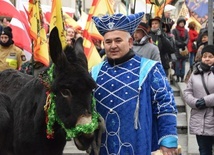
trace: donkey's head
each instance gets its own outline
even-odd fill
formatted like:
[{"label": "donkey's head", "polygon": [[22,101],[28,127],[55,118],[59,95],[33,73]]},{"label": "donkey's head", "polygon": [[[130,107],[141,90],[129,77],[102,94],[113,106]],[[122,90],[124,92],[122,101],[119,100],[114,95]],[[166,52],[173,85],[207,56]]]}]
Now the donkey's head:
[{"label": "donkey's head", "polygon": [[76,126],[77,122],[81,122],[90,123],[91,115],[91,111],[92,91],[96,86],[95,82],[90,75],[88,71],[87,61],[84,52],[81,39],[77,40],[74,48],[67,46],[63,51],[61,43],[59,37],[57,28],[53,28],[50,35],[49,42],[50,55],[53,63],[54,63],[53,78],[53,82],[51,86],[51,90],[55,95],[56,112],[60,120],[62,121],[66,128],[72,128]]}]

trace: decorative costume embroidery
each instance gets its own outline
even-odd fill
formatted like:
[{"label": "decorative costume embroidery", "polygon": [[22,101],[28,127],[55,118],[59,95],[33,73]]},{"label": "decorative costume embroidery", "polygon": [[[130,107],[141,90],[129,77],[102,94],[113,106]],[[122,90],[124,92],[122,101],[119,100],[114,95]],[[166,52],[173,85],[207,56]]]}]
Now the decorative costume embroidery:
[{"label": "decorative costume embroidery", "polygon": [[[125,154],[134,155],[151,154],[151,151],[158,149],[158,140],[164,136],[177,135],[173,132],[168,134],[168,131],[164,131],[157,135],[157,126],[154,125],[159,121],[165,125],[165,124],[161,119],[166,116],[170,116],[168,124],[172,120],[176,119],[176,114],[170,113],[175,110],[174,105],[173,95],[169,86],[162,82],[166,80],[166,78],[159,70],[157,66],[154,66],[157,62],[135,56],[128,61],[119,65],[111,66],[105,61],[99,66],[92,68],[92,77],[96,80],[98,87],[94,93],[97,103],[97,110],[105,120],[106,124],[106,132],[102,135],[101,154],[105,155],[110,154],[114,155]],[[157,99],[161,97],[166,93],[166,103],[159,103]],[[160,113],[163,107],[169,107],[169,111],[165,110],[170,114],[164,113],[163,115]],[[154,117],[150,113],[158,115]],[[156,104],[157,106],[152,106]]]}]

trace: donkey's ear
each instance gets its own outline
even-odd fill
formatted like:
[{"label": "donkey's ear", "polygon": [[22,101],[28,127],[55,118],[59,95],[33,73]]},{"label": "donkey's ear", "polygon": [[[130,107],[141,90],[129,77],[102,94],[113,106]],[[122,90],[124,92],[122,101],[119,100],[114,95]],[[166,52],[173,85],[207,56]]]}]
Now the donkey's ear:
[{"label": "donkey's ear", "polygon": [[83,43],[83,39],[84,38],[80,37],[75,41],[75,45],[73,46],[75,46],[75,50],[78,55],[79,51],[80,53],[84,53]]},{"label": "donkey's ear", "polygon": [[55,27],[51,30],[49,40],[49,48],[50,56],[53,62],[53,63],[57,65],[59,63],[57,62],[62,62],[61,59],[63,59],[62,48],[61,42],[59,36],[57,27]]},{"label": "donkey's ear", "polygon": [[76,40],[74,47],[75,47],[75,52],[78,57],[79,61],[81,61],[82,65],[86,68],[88,69],[88,64],[87,59],[84,52],[83,43],[83,39],[84,38],[80,37]]}]

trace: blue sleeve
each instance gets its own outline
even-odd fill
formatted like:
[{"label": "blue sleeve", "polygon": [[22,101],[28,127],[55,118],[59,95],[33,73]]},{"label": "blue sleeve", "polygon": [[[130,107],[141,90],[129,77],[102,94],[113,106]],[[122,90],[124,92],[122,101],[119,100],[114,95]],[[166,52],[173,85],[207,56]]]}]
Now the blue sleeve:
[{"label": "blue sleeve", "polygon": [[173,136],[170,136],[163,138],[160,143],[160,146],[164,146],[168,148],[177,148],[178,145],[177,138]]},{"label": "blue sleeve", "polygon": [[171,88],[167,78],[166,78],[164,70],[161,64],[159,63],[155,66],[154,66],[152,78],[152,83],[151,87],[152,91],[153,115],[155,118],[156,128],[158,143],[160,145],[171,148],[172,147],[177,147],[177,110],[174,98],[172,89]]}]

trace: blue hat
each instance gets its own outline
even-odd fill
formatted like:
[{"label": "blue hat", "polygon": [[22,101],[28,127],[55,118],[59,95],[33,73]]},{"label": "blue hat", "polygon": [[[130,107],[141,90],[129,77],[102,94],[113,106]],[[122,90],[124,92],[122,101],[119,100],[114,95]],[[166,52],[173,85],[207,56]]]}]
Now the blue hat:
[{"label": "blue hat", "polygon": [[140,13],[128,15],[128,16],[119,13],[119,14],[110,15],[106,15],[100,18],[98,17],[93,16],[92,19],[93,19],[96,26],[98,30],[101,35],[106,35],[104,34],[110,31],[116,30],[120,30],[128,32],[132,35],[141,21],[143,17],[144,13],[142,12],[140,12]]}]

